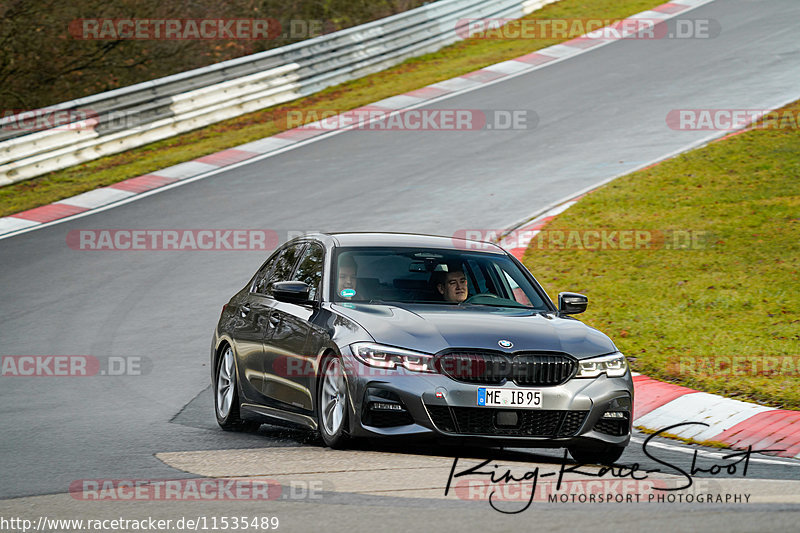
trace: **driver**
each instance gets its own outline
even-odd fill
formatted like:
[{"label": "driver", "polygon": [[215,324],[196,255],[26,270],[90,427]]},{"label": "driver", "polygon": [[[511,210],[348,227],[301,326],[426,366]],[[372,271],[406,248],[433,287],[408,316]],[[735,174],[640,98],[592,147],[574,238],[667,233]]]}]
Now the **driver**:
[{"label": "driver", "polygon": [[357,279],[357,264],[351,255],[344,255],[339,258],[337,291],[339,294],[344,289],[356,289]]},{"label": "driver", "polygon": [[440,277],[436,284],[436,289],[446,302],[460,303],[464,301],[468,298],[468,286],[467,279],[463,270],[461,267],[456,267],[451,271],[440,273]]}]

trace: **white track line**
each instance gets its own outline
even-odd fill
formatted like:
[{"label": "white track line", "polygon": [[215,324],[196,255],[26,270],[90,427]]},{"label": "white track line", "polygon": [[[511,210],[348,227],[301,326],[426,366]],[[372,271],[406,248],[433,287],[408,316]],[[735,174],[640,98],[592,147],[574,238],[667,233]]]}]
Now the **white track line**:
[{"label": "white track line", "polygon": [[[690,448],[683,446],[667,444],[660,442],[651,441],[646,445],[649,447],[658,448],[690,454],[694,454],[697,448]],[[800,461],[786,460],[758,457],[751,456],[750,461],[759,463],[792,466],[800,466]],[[725,456],[731,453],[735,453],[741,450],[731,449],[727,453],[711,452],[703,448],[702,453],[703,457],[710,457],[724,460]],[[632,436],[631,442],[638,444],[643,444],[644,440]]]}]

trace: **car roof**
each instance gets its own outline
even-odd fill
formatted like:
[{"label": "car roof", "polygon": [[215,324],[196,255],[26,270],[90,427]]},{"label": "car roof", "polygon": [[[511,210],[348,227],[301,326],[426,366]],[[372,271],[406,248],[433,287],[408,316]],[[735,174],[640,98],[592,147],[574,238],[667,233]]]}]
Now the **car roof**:
[{"label": "car roof", "polygon": [[497,244],[461,238],[419,234],[384,232],[337,232],[323,234],[319,236],[326,236],[332,239],[336,247],[403,247],[447,249],[465,251],[480,251],[498,254],[506,254]]}]

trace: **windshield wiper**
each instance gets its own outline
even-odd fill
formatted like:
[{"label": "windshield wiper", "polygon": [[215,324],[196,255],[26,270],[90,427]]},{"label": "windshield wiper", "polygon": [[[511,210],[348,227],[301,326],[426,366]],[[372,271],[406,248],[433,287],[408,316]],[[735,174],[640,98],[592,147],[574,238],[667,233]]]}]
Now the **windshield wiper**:
[{"label": "windshield wiper", "polygon": [[458,305],[473,305],[480,306],[499,307],[503,307],[516,309],[520,309],[537,310],[537,308],[524,305],[520,304],[498,304],[488,303],[462,302]]}]

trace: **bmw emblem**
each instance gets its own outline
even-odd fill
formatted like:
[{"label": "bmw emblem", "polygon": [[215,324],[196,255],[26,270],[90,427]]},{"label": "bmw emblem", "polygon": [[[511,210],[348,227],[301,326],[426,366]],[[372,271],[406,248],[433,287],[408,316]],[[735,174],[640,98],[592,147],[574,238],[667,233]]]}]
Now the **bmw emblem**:
[{"label": "bmw emblem", "polygon": [[498,345],[502,347],[503,348],[511,348],[513,347],[513,343],[511,341],[503,339],[498,341]]}]

